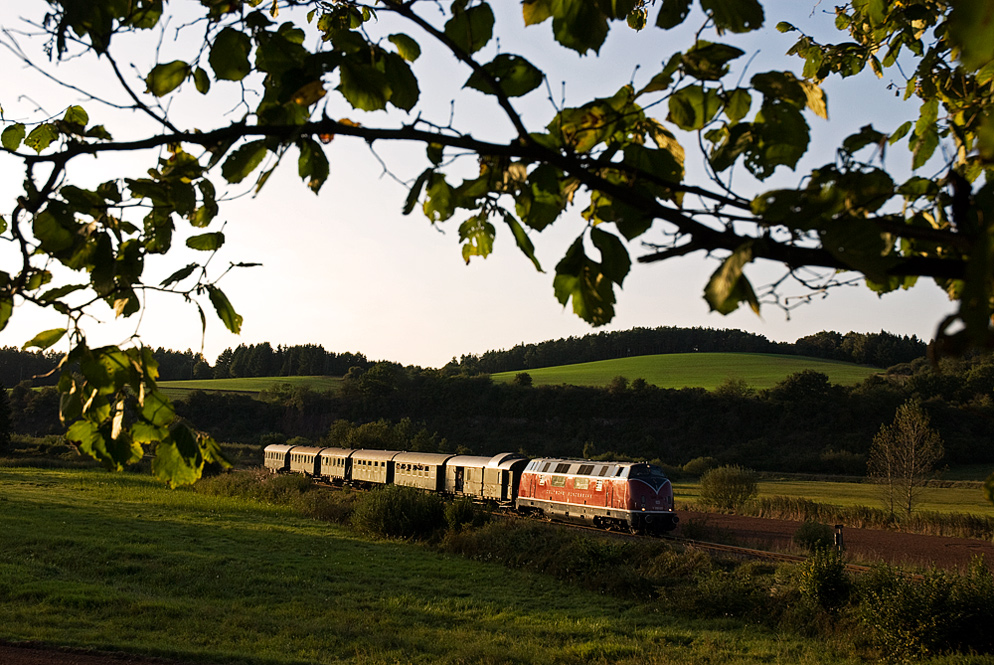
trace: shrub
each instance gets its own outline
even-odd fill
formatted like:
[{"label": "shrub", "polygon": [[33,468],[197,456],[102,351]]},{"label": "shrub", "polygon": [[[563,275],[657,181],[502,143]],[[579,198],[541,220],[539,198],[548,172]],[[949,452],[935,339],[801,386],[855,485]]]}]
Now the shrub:
[{"label": "shrub", "polygon": [[889,568],[877,569],[862,582],[859,613],[862,620],[872,630],[890,658],[908,661],[955,650],[989,652],[994,648],[994,639],[989,628],[994,622],[994,580],[990,571],[981,562],[975,562],[964,576],[940,571],[930,571],[921,579],[912,579]]},{"label": "shrub", "polygon": [[799,567],[799,589],[802,596],[808,599],[821,608],[832,611],[839,609],[847,603],[850,596],[852,585],[841,554],[834,550],[826,548],[817,548],[806,562]]},{"label": "shrub", "polygon": [[832,528],[827,525],[815,521],[807,520],[795,531],[793,538],[793,542],[800,547],[812,552],[822,549],[832,549],[835,544],[834,532]]},{"label": "shrub", "polygon": [[408,487],[392,485],[365,493],[356,503],[355,508],[350,519],[351,524],[359,531],[369,535],[410,539],[428,539],[440,530],[445,523],[445,514],[443,502],[439,496]]},{"label": "shrub", "polygon": [[718,509],[731,510],[739,508],[758,495],[758,486],[755,473],[751,471],[738,466],[721,466],[708,471],[701,476],[699,487],[700,498],[703,503]]},{"label": "shrub", "polygon": [[445,520],[450,530],[457,531],[467,527],[477,527],[481,526],[487,522],[488,514],[477,506],[472,500],[467,497],[463,497],[448,504],[445,508]]},{"label": "shrub", "polygon": [[515,385],[525,387],[530,387],[533,385],[533,381],[532,377],[529,373],[525,372],[521,372],[516,374],[512,382]]},{"label": "shrub", "polygon": [[700,476],[709,470],[717,466],[718,462],[714,457],[706,456],[694,458],[682,466],[682,471],[687,474],[695,476]]}]

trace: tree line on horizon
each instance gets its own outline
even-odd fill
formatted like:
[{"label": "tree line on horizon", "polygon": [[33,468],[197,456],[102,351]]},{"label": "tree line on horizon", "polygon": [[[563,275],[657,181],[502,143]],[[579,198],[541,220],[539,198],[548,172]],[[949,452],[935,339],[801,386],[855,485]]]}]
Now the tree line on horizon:
[{"label": "tree line on horizon", "polygon": [[[733,329],[658,327],[599,333],[515,346],[508,350],[491,350],[479,355],[469,354],[453,359],[441,370],[447,374],[489,374],[645,355],[700,352],[772,353],[815,357],[885,368],[925,356],[926,344],[915,336],[899,336],[887,332],[867,333],[824,331],[800,338],[793,343],[771,341],[764,336]],[[316,344],[276,346],[264,343],[225,348],[212,366],[202,354],[189,349],[181,352],[159,347],[152,352],[159,365],[159,379],[163,381],[260,377],[303,376],[345,376],[351,368],[369,369],[374,363],[361,353],[333,353]],[[57,375],[46,376],[57,367],[63,355],[52,351],[28,351],[15,347],[0,347],[0,382],[10,387],[29,379],[35,386],[56,385]]]},{"label": "tree line on horizon", "polygon": [[453,359],[445,367],[447,371],[468,374],[491,374],[647,355],[705,352],[769,353],[806,356],[885,368],[912,361],[926,355],[927,345],[916,336],[899,336],[885,331],[870,333],[823,331],[797,339],[794,343],[772,341],[764,336],[735,329],[689,328],[671,327],[639,328],[622,331],[603,332],[546,341],[535,344],[519,344],[508,350],[492,350],[479,355],[469,354]]}]

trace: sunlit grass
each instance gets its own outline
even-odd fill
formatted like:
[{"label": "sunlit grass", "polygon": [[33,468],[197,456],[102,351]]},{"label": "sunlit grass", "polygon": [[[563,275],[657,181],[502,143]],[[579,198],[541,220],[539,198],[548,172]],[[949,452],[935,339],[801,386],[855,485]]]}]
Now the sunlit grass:
[{"label": "sunlit grass", "polygon": [[[742,380],[753,389],[770,388],[791,374],[809,369],[825,373],[832,383],[843,385],[855,384],[880,371],[875,368],[840,362],[807,357],[771,354],[717,353],[684,353],[643,356],[527,370],[534,385],[559,385],[606,386],[618,375],[632,381],[640,377],[650,384],[663,388],[699,387],[712,390],[728,380]],[[494,381],[505,382],[512,381],[518,372],[493,374]]]},{"label": "sunlit grass", "polygon": [[264,390],[270,390],[276,385],[288,384],[294,387],[306,387],[316,392],[337,391],[340,387],[343,377],[319,376],[295,376],[291,377],[253,377],[222,379],[211,379],[176,381],[163,381],[158,384],[170,398],[176,399],[181,398],[194,391],[246,393],[254,396]]},{"label": "sunlit grass", "polygon": [[[759,481],[759,496],[781,496],[806,499],[818,503],[843,507],[864,506],[883,509],[880,488],[872,483],[806,481]],[[981,489],[970,487],[929,487],[923,489],[915,510],[945,513],[963,513],[987,516],[994,514],[994,506],[987,502]],[[675,499],[679,508],[699,499],[698,481],[677,480],[673,482]]]},{"label": "sunlit grass", "polygon": [[839,662],[820,644],[730,620],[708,622],[671,616],[665,606],[639,604],[579,590],[547,577],[437,553],[428,548],[395,542],[363,540],[341,527],[298,517],[286,508],[162,487],[146,476],[85,471],[0,469],[0,640],[22,640],[160,655],[189,661],[256,663],[692,663]]}]

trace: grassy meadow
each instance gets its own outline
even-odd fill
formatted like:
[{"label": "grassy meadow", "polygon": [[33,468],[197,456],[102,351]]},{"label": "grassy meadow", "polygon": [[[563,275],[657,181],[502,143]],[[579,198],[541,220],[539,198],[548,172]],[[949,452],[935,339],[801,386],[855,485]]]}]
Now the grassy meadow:
[{"label": "grassy meadow", "polygon": [[[780,496],[806,499],[821,504],[843,507],[864,506],[882,508],[880,488],[870,483],[815,481],[807,480],[759,480],[759,497],[771,497]],[[987,502],[978,482],[978,487],[925,487],[916,506],[916,510],[942,513],[959,513],[983,516],[994,516],[994,506]],[[681,502],[695,502],[699,497],[698,482],[690,480],[677,480],[672,483],[679,510]]]},{"label": "grassy meadow", "polygon": [[392,541],[363,539],[343,527],[300,517],[288,509],[251,501],[204,495],[189,489],[168,490],[145,475],[82,471],[0,468],[0,640],[37,642],[131,652],[204,663],[285,664],[364,663],[725,663],[851,663],[820,642],[729,618],[701,619],[667,613],[666,607],[584,591],[544,575],[438,553],[427,547]]},{"label": "grassy meadow", "polygon": [[[770,354],[718,353],[684,353],[643,356],[528,370],[534,385],[553,385],[566,384],[588,386],[607,386],[616,376],[623,376],[630,381],[641,378],[650,384],[663,388],[697,387],[712,390],[728,380],[741,380],[754,389],[770,388],[791,374],[809,369],[827,374],[832,383],[843,385],[855,384],[880,371],[876,368],[808,357]],[[492,375],[495,382],[507,382],[512,381],[518,372],[507,372]]]},{"label": "grassy meadow", "polygon": [[283,384],[288,384],[294,387],[306,387],[316,392],[337,391],[342,381],[342,377],[318,376],[293,376],[291,377],[251,377],[227,379],[210,379],[175,381],[163,381],[158,384],[171,399],[179,399],[194,391],[237,393],[242,393],[254,396],[261,392]]}]

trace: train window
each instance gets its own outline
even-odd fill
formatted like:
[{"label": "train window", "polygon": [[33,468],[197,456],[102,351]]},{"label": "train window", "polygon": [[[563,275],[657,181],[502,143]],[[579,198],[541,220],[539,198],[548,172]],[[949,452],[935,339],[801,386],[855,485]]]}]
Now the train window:
[{"label": "train window", "polygon": [[546,462],[548,463],[545,463],[541,471],[544,472],[548,471],[549,468],[551,464],[551,462]]},{"label": "train window", "polygon": [[608,471],[609,467],[608,466],[604,466],[602,467],[601,467],[599,472],[598,475],[602,477],[606,475]]},{"label": "train window", "polygon": [[570,464],[568,463],[561,463],[556,466],[555,473],[569,473]]},{"label": "train window", "polygon": [[578,472],[579,475],[592,475],[593,469],[593,464],[589,465],[581,465]]}]

